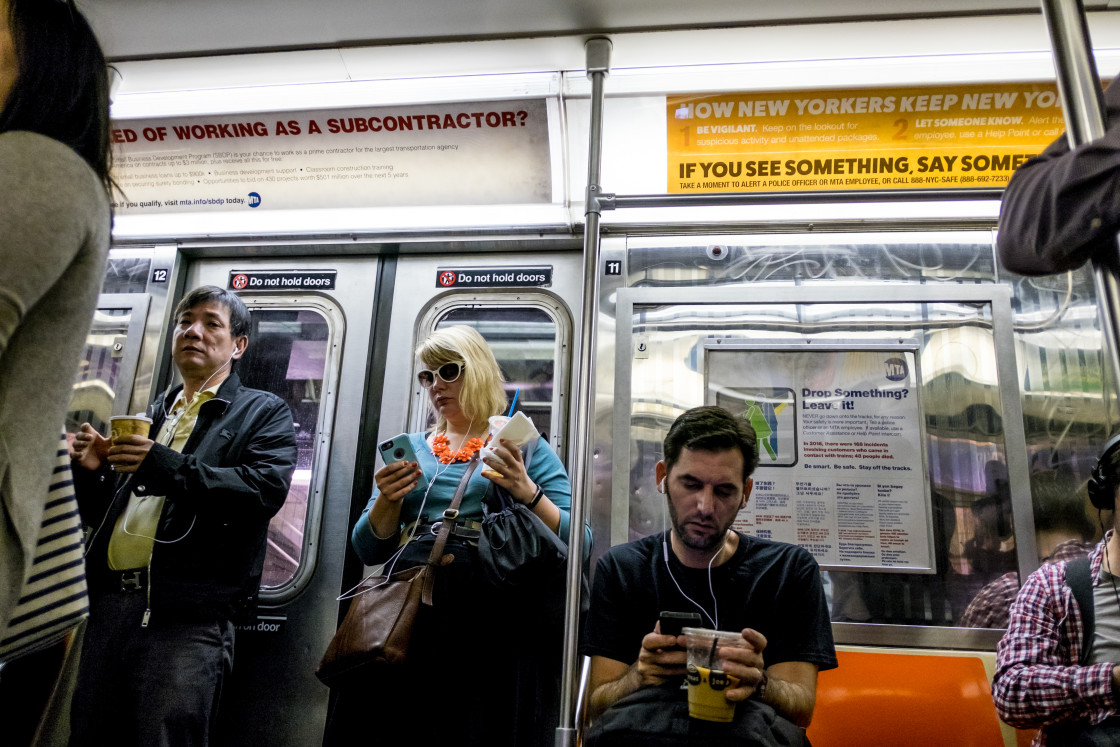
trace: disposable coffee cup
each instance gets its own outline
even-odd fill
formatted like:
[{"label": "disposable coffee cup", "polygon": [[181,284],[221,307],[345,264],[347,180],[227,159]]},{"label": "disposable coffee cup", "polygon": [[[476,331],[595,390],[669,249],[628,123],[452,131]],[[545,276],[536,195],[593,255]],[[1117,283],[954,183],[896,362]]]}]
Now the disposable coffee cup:
[{"label": "disposable coffee cup", "polygon": [[539,438],[539,433],[532,421],[522,412],[518,411],[512,417],[494,416],[490,418],[493,440],[504,439],[514,442],[520,448]]},{"label": "disposable coffee cup", "polygon": [[145,416],[140,414],[128,416],[114,416],[110,418],[110,432],[112,441],[135,434],[147,438],[149,434],[152,420]]},{"label": "disposable coffee cup", "polygon": [[687,641],[687,669],[686,680],[688,687],[689,717],[714,722],[730,722],[734,719],[735,703],[727,701],[725,694],[727,690],[735,687],[739,681],[737,677],[726,674],[720,652],[728,648],[746,648],[746,642],[740,633],[727,632],[696,628],[684,628],[682,632]]},{"label": "disposable coffee cup", "polygon": [[511,441],[519,448],[527,445],[540,436],[531,420],[520,411],[511,416],[497,415],[489,417],[491,437],[489,443],[479,452],[482,458],[495,458],[494,447],[498,445],[499,439]]},{"label": "disposable coffee cup", "polygon": [[496,415],[489,418],[490,429],[489,432],[491,437],[495,437],[512,418],[502,415]]}]

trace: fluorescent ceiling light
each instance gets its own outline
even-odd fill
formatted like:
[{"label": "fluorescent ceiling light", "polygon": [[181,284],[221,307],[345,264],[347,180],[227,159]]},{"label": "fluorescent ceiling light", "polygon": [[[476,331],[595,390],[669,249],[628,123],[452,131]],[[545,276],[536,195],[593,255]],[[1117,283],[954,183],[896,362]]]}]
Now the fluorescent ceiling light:
[{"label": "fluorescent ceiling light", "polygon": [[[733,224],[738,223],[764,224],[786,222],[829,222],[927,220],[951,222],[957,220],[998,220],[1000,202],[993,200],[962,201],[850,203],[756,204],[729,206],[673,208],[633,208],[601,212],[601,222],[604,226],[645,225]],[[582,206],[573,206],[573,211],[582,211]]]},{"label": "fluorescent ceiling light", "polygon": [[449,102],[482,101],[552,97],[558,95],[561,75],[557,72],[367,81],[324,82],[289,85],[255,86],[200,90],[161,91],[143,93],[118,93],[110,110],[113,120],[170,117],[203,116],[257,112],[282,112],[361,107],[401,106]]},{"label": "fluorescent ceiling light", "polygon": [[112,234],[116,241],[141,241],[258,236],[284,236],[288,237],[332,235],[337,238],[355,235],[390,237],[403,234],[456,232],[569,230],[568,212],[561,204],[542,205],[429,206],[256,211],[239,210],[208,213],[180,213],[149,215],[117,215]]}]

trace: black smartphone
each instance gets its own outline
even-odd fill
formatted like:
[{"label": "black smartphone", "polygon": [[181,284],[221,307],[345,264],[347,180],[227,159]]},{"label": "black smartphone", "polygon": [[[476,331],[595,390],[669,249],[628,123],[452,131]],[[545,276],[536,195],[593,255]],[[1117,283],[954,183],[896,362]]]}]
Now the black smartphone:
[{"label": "black smartphone", "polygon": [[659,617],[661,635],[670,635],[677,636],[681,635],[683,627],[700,627],[701,623],[701,617],[698,613],[687,612],[662,611]]}]

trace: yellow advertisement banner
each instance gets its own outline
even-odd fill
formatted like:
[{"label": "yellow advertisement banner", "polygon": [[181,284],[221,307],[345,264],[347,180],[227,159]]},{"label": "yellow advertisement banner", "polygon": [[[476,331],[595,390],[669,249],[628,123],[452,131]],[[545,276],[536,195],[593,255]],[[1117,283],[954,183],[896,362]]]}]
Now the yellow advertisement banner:
[{"label": "yellow advertisement banner", "polygon": [[985,187],[1002,187],[1016,168],[1041,151],[1065,129],[1057,89],[1050,82],[872,89],[831,90],[668,96],[667,187],[670,193]]}]

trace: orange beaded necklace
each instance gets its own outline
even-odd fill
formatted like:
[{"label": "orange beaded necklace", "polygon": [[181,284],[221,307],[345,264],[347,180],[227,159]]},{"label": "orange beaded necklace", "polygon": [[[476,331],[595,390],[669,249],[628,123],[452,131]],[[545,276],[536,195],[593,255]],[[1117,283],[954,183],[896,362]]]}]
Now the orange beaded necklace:
[{"label": "orange beaded necklace", "polygon": [[431,452],[442,464],[450,464],[456,462],[468,462],[484,444],[483,439],[475,437],[470,439],[457,451],[452,452],[449,445],[449,439],[444,433],[433,436]]}]

